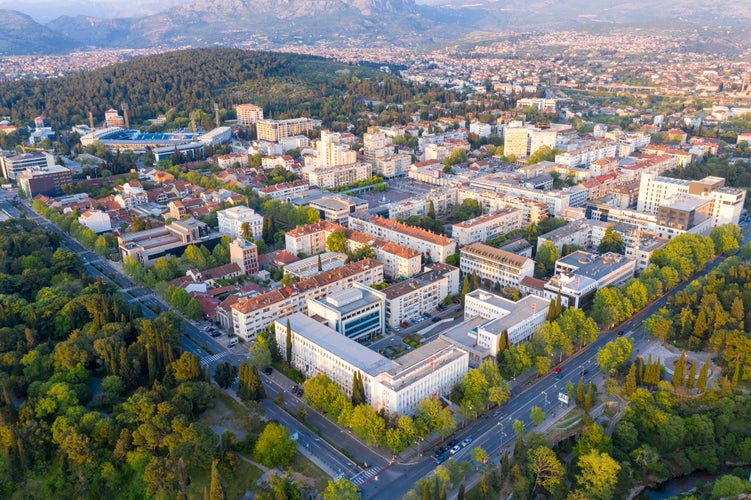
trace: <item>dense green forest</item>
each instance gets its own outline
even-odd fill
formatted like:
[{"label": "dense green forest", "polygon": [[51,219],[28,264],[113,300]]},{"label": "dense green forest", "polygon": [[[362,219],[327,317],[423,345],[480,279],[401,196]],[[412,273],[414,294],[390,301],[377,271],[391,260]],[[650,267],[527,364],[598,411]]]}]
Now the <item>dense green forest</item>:
[{"label": "dense green forest", "polygon": [[[106,109],[128,103],[131,123],[138,123],[167,112],[203,110],[209,118],[212,114],[212,103],[217,102],[227,118],[233,116],[232,105],[250,101],[264,108],[265,116],[279,119],[306,115],[322,119],[328,127],[336,120],[349,119],[356,113],[373,107],[364,101],[379,101],[385,105],[391,103],[408,103],[415,99],[426,103],[455,101],[457,97],[444,89],[414,85],[371,68],[348,65],[313,56],[214,48],[210,49],[192,49],[145,57],[85,73],[47,80],[27,80],[0,84],[0,115],[10,115],[15,122],[27,123],[37,115],[45,115],[52,124],[68,125],[88,122],[88,111],[92,112],[96,120],[101,120]],[[409,118],[404,114],[401,119],[406,122]],[[401,115],[409,110],[401,109]]]},{"label": "dense green forest", "polygon": [[214,405],[214,387],[205,381],[198,356],[182,352],[178,318],[169,313],[145,320],[114,289],[87,276],[78,256],[59,247],[58,237],[26,220],[0,223],[0,492],[2,498],[125,498],[201,496],[201,485],[190,477],[206,476],[214,458],[224,478],[234,474],[236,465],[211,429],[196,420],[204,410]]}]

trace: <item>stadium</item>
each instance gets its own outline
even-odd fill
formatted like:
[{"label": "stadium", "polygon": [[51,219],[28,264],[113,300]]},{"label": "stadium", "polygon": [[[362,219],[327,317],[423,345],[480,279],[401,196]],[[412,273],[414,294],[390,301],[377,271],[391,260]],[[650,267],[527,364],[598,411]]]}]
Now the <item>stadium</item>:
[{"label": "stadium", "polygon": [[137,130],[129,130],[118,127],[112,127],[95,131],[85,135],[81,139],[82,145],[87,146],[95,142],[100,142],[109,149],[126,150],[130,150],[136,152],[143,152],[149,149],[153,150],[160,147],[177,146],[187,144],[198,140],[201,135],[189,132],[167,133],[143,133]]}]

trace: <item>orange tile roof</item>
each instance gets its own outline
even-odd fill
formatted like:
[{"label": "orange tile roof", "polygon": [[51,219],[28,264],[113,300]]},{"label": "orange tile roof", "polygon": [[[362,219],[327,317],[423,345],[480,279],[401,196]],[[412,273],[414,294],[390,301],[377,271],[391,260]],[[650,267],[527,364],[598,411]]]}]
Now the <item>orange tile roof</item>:
[{"label": "orange tile roof", "polygon": [[405,224],[378,216],[374,216],[369,220],[374,224],[427,241],[440,245],[447,245],[451,242],[446,236],[437,234],[427,230],[417,227],[409,226]]}]

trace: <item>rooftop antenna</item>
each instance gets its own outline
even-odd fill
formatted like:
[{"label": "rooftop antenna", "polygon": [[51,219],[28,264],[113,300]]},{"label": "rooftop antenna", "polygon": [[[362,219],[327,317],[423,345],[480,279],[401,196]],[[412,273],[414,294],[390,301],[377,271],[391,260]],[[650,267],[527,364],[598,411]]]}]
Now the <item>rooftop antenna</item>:
[{"label": "rooftop antenna", "polygon": [[122,110],[124,115],[124,121],[126,130],[127,129],[129,129],[129,120],[128,111],[129,107],[127,103],[123,102],[121,105]]}]

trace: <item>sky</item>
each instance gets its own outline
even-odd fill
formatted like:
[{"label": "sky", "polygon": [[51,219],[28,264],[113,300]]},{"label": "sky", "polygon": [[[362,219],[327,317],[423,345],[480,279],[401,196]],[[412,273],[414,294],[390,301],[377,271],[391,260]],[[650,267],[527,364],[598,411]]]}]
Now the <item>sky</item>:
[{"label": "sky", "polygon": [[38,22],[44,23],[62,15],[74,16],[79,14],[105,18],[122,17],[136,17],[156,13],[178,4],[187,3],[192,0],[0,0],[0,9],[16,10],[29,15]]}]

